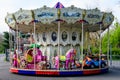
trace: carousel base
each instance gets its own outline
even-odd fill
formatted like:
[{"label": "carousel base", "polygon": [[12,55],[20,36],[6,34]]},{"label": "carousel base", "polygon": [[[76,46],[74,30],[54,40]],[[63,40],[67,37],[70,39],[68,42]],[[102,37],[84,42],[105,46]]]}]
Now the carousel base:
[{"label": "carousel base", "polygon": [[106,68],[96,69],[90,69],[76,70],[34,70],[22,69],[10,68],[10,72],[13,73],[25,75],[34,75],[47,76],[78,76],[87,75],[100,74],[105,73],[109,71],[109,69],[107,66]]}]

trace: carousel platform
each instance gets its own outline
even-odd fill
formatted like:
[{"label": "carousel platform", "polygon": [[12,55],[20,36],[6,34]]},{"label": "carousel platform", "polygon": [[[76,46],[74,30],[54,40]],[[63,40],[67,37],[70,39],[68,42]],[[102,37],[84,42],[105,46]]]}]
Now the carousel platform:
[{"label": "carousel platform", "polygon": [[79,70],[81,69],[77,70],[79,69],[69,70],[36,70],[24,69],[10,68],[10,72],[12,73],[26,75],[33,75],[46,76],[80,76],[89,75],[93,75],[107,73],[109,70],[109,68],[108,67],[99,69],[98,68],[94,69],[87,69]]}]

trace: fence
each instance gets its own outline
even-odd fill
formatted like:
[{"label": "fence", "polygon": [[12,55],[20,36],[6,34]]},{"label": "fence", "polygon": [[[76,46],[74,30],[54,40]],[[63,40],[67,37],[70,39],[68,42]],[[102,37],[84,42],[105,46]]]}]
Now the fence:
[{"label": "fence", "polygon": [[0,54],[0,61],[4,61],[5,59],[5,54]]},{"label": "fence", "polygon": [[120,70],[120,55],[111,55],[110,57],[110,61],[109,62],[110,68],[119,68]]}]

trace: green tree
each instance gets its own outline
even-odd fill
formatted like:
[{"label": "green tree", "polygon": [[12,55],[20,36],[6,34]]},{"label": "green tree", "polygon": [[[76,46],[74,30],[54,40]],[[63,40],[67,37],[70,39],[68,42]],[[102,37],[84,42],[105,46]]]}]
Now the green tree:
[{"label": "green tree", "polygon": [[[120,54],[120,48],[119,50],[120,46],[120,23],[116,22],[114,25],[115,28],[111,30],[110,31],[110,44],[112,47],[112,53],[119,54]],[[107,49],[108,45],[107,46],[108,42],[108,37],[107,32],[103,37],[102,43],[102,47],[103,53],[107,53]]]},{"label": "green tree", "polygon": [[3,47],[4,52],[6,55],[6,61],[10,61],[9,60],[8,54],[9,54],[7,50],[9,49],[9,33],[8,32],[4,32],[3,37],[2,45]]},{"label": "green tree", "polygon": [[4,35],[0,34],[0,53],[3,53],[4,51],[4,47],[2,46],[3,36]]},{"label": "green tree", "polygon": [[3,39],[3,43],[2,44],[4,48],[5,49],[9,49],[9,32],[4,32],[3,38],[4,37]]}]

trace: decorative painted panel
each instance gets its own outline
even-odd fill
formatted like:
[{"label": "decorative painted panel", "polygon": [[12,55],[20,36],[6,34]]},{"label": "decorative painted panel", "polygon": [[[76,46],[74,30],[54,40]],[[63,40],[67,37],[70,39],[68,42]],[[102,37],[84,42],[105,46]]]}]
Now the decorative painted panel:
[{"label": "decorative painted panel", "polygon": [[114,19],[114,15],[113,17],[112,13],[106,13],[104,14],[103,25],[106,26],[107,26],[111,24]]},{"label": "decorative painted panel", "polygon": [[83,16],[83,14],[82,14],[84,10],[83,10],[79,8],[77,8],[73,6],[70,7],[61,9],[61,14],[62,12],[61,17],[61,19],[65,20],[67,23],[75,23],[77,21],[82,20]]},{"label": "decorative painted panel", "polygon": [[34,13],[35,20],[40,21],[40,22],[45,24],[46,23],[50,24],[51,22],[56,20],[57,18],[57,9],[53,8],[51,8],[44,6],[44,7],[37,9],[36,9],[33,11]]},{"label": "decorative painted panel", "polygon": [[70,33],[70,43],[71,41],[70,45],[71,43],[74,47],[76,44],[79,44],[79,30],[78,29],[74,27],[74,29],[73,27]]},{"label": "decorative painted panel", "polygon": [[61,44],[65,46],[70,43],[69,40],[69,35],[70,37],[69,32],[69,28],[65,27],[61,27],[60,36],[60,40]]},{"label": "decorative painted panel", "polygon": [[50,43],[51,44],[54,46],[58,44],[58,34],[57,27],[55,25],[53,28],[52,26],[49,30],[49,34],[47,35],[49,35]]},{"label": "decorative painted panel", "polygon": [[15,28],[16,23],[15,20],[13,16],[13,14],[8,14],[5,19],[6,23],[12,28]]},{"label": "decorative painted panel", "polygon": [[99,10],[96,8],[97,9],[86,10],[86,13],[84,19],[86,21],[90,24],[95,24],[101,22],[102,22],[103,14],[104,13],[99,11],[101,10]]},{"label": "decorative painted panel", "polygon": [[22,24],[30,25],[28,24],[34,20],[32,16],[32,11],[30,10],[24,10],[20,9],[18,12],[14,13],[17,23]]}]

